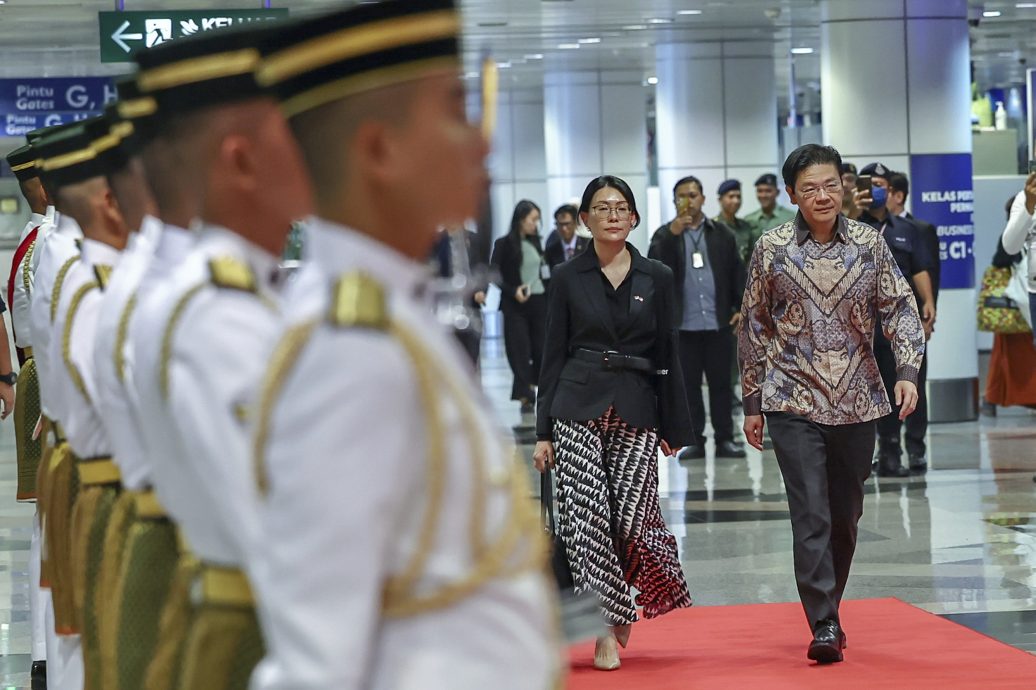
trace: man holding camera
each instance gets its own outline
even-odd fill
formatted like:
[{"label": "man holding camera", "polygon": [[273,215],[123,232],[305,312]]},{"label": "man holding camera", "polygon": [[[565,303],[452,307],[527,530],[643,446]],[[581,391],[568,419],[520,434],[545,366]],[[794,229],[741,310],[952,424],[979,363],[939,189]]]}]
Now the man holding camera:
[{"label": "man holding camera", "polygon": [[702,212],[704,198],[701,181],[690,175],[674,185],[674,200],[678,217],[657,229],[651,241],[648,257],[664,262],[674,273],[680,336],[680,352],[695,441],[680,453],[680,459],[700,459],[705,457],[705,410],[701,388],[703,374],[709,384],[709,414],[715,436],[717,458],[744,458],[746,453],[735,441],[732,415],[733,393],[733,361],[736,348],[732,328],[739,324],[741,303],[746,277],[734,235],[726,226],[708,219]]}]

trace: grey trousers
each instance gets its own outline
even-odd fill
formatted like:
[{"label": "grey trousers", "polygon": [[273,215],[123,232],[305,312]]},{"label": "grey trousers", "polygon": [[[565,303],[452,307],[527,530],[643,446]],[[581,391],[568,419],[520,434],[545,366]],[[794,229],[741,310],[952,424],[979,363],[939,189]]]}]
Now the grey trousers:
[{"label": "grey trousers", "polygon": [[857,526],[863,512],[864,483],[870,474],[875,442],[875,422],[833,426],[816,423],[805,417],[787,413],[766,413],[769,430],[788,496],[794,542],[793,555],[798,592],[811,630],[821,619],[839,620],[839,605],[846,586],[857,540]]}]

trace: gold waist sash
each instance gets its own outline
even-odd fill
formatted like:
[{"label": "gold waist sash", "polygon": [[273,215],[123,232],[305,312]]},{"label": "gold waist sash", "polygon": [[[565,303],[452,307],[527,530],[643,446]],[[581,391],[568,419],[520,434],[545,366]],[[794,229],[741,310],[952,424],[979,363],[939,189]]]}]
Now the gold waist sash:
[{"label": "gold waist sash", "polygon": [[100,458],[82,459],[77,464],[81,486],[95,486],[121,483],[121,473],[110,457],[98,457]]},{"label": "gold waist sash", "polygon": [[203,564],[202,569],[195,582],[192,594],[192,600],[198,605],[228,606],[242,608],[249,608],[254,607],[255,601],[248,578],[240,569]]}]

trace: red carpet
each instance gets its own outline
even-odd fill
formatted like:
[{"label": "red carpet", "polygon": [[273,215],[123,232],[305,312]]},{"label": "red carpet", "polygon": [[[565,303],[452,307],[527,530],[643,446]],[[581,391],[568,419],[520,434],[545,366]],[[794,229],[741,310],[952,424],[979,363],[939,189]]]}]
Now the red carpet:
[{"label": "red carpet", "polygon": [[[628,649],[620,651],[622,668],[611,673],[593,670],[593,643],[583,644],[571,650],[572,670],[566,687],[570,690],[711,689],[734,690],[793,690],[819,688],[882,690],[1036,689],[1036,657],[893,598],[843,602],[842,619],[849,640],[843,663],[820,667],[807,660],[805,654],[810,639],[802,609],[797,603],[704,607],[679,610],[654,620],[635,623]],[[905,632],[911,641],[903,642]]]}]

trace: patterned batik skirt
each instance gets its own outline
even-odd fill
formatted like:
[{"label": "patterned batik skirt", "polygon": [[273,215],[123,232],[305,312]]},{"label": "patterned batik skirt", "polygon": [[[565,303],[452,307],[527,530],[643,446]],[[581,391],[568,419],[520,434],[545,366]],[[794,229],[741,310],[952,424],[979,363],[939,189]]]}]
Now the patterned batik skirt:
[{"label": "patterned batik skirt", "polygon": [[[664,523],[659,504],[657,454],[660,441],[656,430],[630,427],[611,407],[600,418],[587,421],[554,420],[559,528],[577,592],[592,591],[599,597],[605,619],[611,625],[622,625],[637,621],[636,605],[641,607],[646,618],[657,617],[675,608],[691,606],[692,602],[680,563],[675,538]],[[639,591],[634,603],[630,586]]]}]

